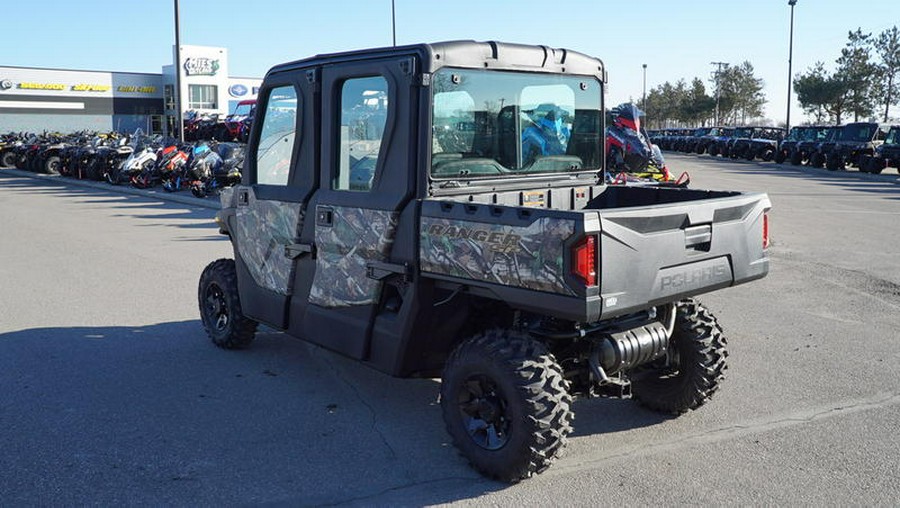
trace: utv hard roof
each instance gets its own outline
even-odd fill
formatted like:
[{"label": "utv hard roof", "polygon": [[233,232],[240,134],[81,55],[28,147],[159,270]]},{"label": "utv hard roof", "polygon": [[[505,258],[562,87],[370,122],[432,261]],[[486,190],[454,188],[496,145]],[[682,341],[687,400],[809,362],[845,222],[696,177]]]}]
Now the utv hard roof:
[{"label": "utv hard roof", "polygon": [[419,55],[423,68],[417,72],[434,72],[442,67],[479,68],[584,75],[593,75],[606,82],[605,66],[600,59],[572,50],[543,46],[508,43],[494,41],[480,42],[469,40],[460,40],[393,47],[387,47],[319,55],[274,66],[270,69],[268,74],[305,69],[327,64],[387,58],[405,55]]}]

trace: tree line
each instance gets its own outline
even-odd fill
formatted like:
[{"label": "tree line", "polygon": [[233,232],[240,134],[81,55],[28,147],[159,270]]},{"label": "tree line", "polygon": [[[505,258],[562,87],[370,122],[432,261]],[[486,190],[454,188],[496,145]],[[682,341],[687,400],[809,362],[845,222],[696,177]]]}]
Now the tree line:
[{"label": "tree line", "polygon": [[[828,71],[823,62],[817,62],[805,73],[797,75],[792,81],[801,107],[818,123],[827,122],[838,124],[850,113],[856,121],[862,118],[873,118],[880,112],[885,123],[890,117],[890,108],[897,105],[900,98],[900,30],[895,26],[874,36],[859,29],[849,32],[847,43],[836,60],[837,68],[832,72]],[[648,128],[685,127],[717,125],[766,124],[762,118],[763,108],[767,101],[764,91],[764,80],[755,76],[753,66],[748,60],[739,65],[720,64],[709,76],[709,90],[702,79],[696,77],[688,84],[684,79],[674,83],[666,82],[650,90],[645,98],[636,102],[646,114]]]},{"label": "tree line", "polygon": [[805,112],[813,116],[817,123],[829,121],[839,125],[845,117],[852,115],[854,121],[865,119],[874,119],[880,116],[883,122],[889,122],[891,106],[897,105],[900,85],[900,30],[895,26],[874,37],[872,33],[863,33],[861,29],[849,32],[848,40],[839,57],[834,61],[837,65],[833,72],[826,70],[824,62],[818,61],[807,72],[796,77],[793,82],[798,99]]},{"label": "tree line", "polygon": [[723,125],[743,124],[762,116],[762,109],[767,101],[763,92],[764,80],[755,76],[753,66],[748,60],[739,65],[721,64],[710,76],[711,88],[709,92],[701,78],[695,77],[689,85],[682,79],[673,84],[666,82],[650,90],[645,100],[638,101],[639,106],[646,114],[649,128],[656,128],[686,126],[704,126],[716,123]]}]

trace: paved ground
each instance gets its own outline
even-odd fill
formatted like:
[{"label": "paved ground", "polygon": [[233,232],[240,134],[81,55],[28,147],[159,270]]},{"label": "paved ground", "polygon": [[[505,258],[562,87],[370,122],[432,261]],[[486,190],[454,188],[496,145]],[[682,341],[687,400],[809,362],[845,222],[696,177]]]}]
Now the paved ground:
[{"label": "paved ground", "polygon": [[900,497],[900,374],[900,189],[894,174],[878,177],[671,154],[671,167],[690,171],[696,188],[762,190],[771,195],[772,269],[768,279],[704,297],[724,326],[731,346],[729,379],[712,404],[675,420],[661,417],[624,400],[578,401],[574,435],[564,457],[546,473],[513,487],[485,480],[473,472],[448,443],[436,401],[437,381],[392,379],[314,347],[267,331],[250,351],[224,352],[208,344],[196,316],[196,280],[206,262],[231,253],[211,222],[213,210],[193,204],[122,194],[107,188],[78,187],[59,179],[34,179],[0,170],[0,471],[0,505],[248,505],[411,505],[453,503],[473,505],[894,505]]}]

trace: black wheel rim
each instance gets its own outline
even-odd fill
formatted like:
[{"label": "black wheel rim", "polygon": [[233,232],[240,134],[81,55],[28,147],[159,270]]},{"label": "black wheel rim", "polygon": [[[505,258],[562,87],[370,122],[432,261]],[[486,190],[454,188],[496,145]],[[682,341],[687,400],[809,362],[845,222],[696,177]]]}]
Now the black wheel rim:
[{"label": "black wheel rim", "polygon": [[510,422],[507,413],[507,402],[500,392],[496,384],[488,377],[481,375],[473,375],[466,379],[462,384],[459,395],[458,402],[463,425],[466,431],[474,443],[484,449],[493,451],[503,448],[509,440]]},{"label": "black wheel rim", "polygon": [[229,323],[229,315],[224,293],[220,287],[216,283],[212,283],[207,286],[205,293],[205,301],[206,315],[210,324],[217,332],[221,332],[225,330]]}]

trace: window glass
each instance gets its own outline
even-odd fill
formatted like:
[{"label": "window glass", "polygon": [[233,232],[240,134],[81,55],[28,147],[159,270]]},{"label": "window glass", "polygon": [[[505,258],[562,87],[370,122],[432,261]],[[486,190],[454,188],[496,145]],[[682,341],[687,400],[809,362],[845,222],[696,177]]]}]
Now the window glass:
[{"label": "window glass", "polygon": [[900,144],[900,128],[891,128],[885,140],[885,144],[891,145]]},{"label": "window glass", "polygon": [[296,131],[298,102],[295,89],[291,86],[276,87],[270,91],[265,111],[262,117],[262,127],[257,152],[257,168],[256,183],[264,184],[287,185]]},{"label": "window glass", "polygon": [[341,93],[341,116],[340,120],[338,170],[331,187],[338,190],[369,191],[372,186],[386,124],[388,109],[388,88],[386,80],[382,76],[351,79],[344,82]]},{"label": "window glass", "polygon": [[600,147],[603,140],[601,129],[602,85],[597,79],[591,77],[444,68],[436,73],[433,87],[432,174],[433,178],[488,177],[512,177],[525,173],[546,173],[600,168],[602,164]]},{"label": "window glass", "polygon": [[217,89],[217,85],[189,85],[189,98],[188,105],[189,109],[218,109],[217,101],[218,97]]}]

